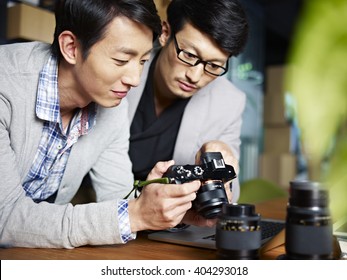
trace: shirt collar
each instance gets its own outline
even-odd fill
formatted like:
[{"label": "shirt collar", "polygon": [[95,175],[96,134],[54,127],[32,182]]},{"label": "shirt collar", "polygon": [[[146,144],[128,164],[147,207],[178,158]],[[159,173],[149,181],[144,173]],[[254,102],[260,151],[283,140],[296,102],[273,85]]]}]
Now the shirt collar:
[{"label": "shirt collar", "polygon": [[[61,123],[60,109],[58,89],[58,62],[55,56],[51,55],[47,62],[40,73],[38,87],[36,105],[36,114],[39,119],[56,123]],[[95,103],[91,103],[85,108],[83,108],[83,119],[87,121],[82,121],[83,130],[82,135],[88,132],[94,125],[96,121],[97,107],[98,107]]]},{"label": "shirt collar", "polygon": [[60,119],[60,110],[58,90],[58,67],[57,60],[52,54],[40,73],[38,85],[37,97],[36,104],[36,113],[37,117],[43,120],[59,123]]}]

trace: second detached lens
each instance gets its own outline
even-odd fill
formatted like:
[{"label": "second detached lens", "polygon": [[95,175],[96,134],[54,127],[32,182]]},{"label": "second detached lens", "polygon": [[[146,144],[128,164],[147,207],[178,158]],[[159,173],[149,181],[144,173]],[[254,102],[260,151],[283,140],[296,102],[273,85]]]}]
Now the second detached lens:
[{"label": "second detached lens", "polygon": [[288,259],[331,259],[333,252],[333,238],[330,211],[328,206],[329,202],[328,191],[325,186],[318,182],[304,181],[295,181],[290,183],[290,196],[287,208],[286,229],[286,238],[285,242],[286,254]]},{"label": "second detached lens", "polygon": [[232,259],[236,260],[259,259],[259,249],[261,246],[261,237],[260,220],[261,218],[259,214],[255,213],[255,206],[250,204],[223,204],[221,213],[218,217],[216,229],[216,239],[217,257],[220,259]]}]

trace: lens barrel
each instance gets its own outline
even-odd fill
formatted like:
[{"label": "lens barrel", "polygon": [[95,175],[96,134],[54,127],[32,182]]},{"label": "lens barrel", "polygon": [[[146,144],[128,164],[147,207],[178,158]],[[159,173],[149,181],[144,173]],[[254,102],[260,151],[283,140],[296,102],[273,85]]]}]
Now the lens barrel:
[{"label": "lens barrel", "polygon": [[[197,196],[194,202],[194,206],[198,213],[205,218],[209,219],[216,218],[221,211],[223,204],[228,203],[228,200],[223,181],[221,180],[207,180],[201,182],[201,186],[197,193]],[[221,152],[206,152],[201,155],[200,163],[206,165],[211,163],[213,167],[213,171],[217,170],[219,167],[215,165],[223,161],[222,165],[224,170],[224,161]]]},{"label": "lens barrel", "polygon": [[328,191],[321,183],[308,181],[295,181],[290,182],[289,197],[289,201],[287,208],[286,228],[285,241],[286,257],[289,259],[331,259],[333,255],[333,239],[331,218],[328,203]]},{"label": "lens barrel", "polygon": [[261,237],[260,220],[261,218],[259,214],[255,213],[255,206],[250,204],[235,204],[223,204],[221,212],[218,216],[216,228],[216,239],[217,257],[220,259],[247,260],[254,259],[259,259],[259,249],[261,246]]},{"label": "lens barrel", "polygon": [[222,204],[228,203],[228,201],[226,193],[223,182],[219,180],[211,180],[203,182],[201,186],[197,193],[197,196],[193,203],[195,208],[199,214],[208,219],[215,218],[221,212]]}]

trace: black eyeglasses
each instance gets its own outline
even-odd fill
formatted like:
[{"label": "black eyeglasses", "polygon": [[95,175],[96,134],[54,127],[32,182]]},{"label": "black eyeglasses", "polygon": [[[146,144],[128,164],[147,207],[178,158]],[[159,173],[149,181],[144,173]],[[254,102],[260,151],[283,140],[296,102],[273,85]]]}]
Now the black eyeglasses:
[{"label": "black eyeglasses", "polygon": [[221,76],[228,72],[228,61],[227,59],[225,67],[200,59],[199,57],[184,50],[179,48],[175,34],[173,37],[177,54],[177,58],[183,62],[191,66],[196,66],[201,63],[204,65],[204,70],[208,73],[215,76]]}]

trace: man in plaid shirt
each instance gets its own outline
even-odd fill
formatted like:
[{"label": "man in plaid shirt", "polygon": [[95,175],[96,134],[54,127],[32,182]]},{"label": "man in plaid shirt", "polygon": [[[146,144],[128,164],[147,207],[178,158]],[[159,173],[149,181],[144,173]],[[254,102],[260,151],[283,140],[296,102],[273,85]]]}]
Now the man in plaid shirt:
[{"label": "man in plaid shirt", "polygon": [[[153,47],[153,41],[160,31],[160,20],[152,0],[134,0],[122,1],[64,0],[57,1],[56,26],[53,45],[36,42],[6,45],[0,47],[0,243],[1,247],[22,247],[71,248],[89,244],[93,245],[123,243],[135,238],[137,231],[148,229],[163,229],[174,226],[180,222],[194,199],[200,183],[195,181],[181,185],[149,184],[138,199],[122,199],[132,187],[133,179],[128,151],[129,145],[129,126],[126,97],[128,91],[140,83],[140,75]],[[89,172],[96,193],[97,203],[73,206],[70,202],[78,190],[83,178]],[[149,179],[160,177],[173,162],[159,162],[149,175]]]}]

